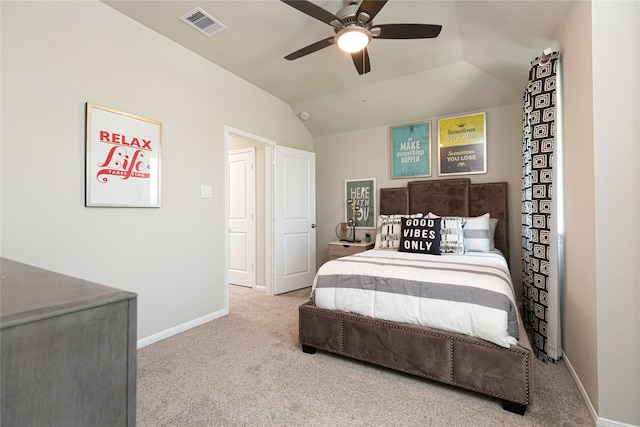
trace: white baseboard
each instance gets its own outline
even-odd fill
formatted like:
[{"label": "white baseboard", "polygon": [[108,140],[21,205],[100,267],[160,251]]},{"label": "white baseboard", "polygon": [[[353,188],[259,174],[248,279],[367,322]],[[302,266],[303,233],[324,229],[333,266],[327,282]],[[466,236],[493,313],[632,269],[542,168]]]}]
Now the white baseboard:
[{"label": "white baseboard", "polygon": [[570,372],[582,395],[594,420],[596,421],[596,427],[639,427],[629,424],[620,422],[598,417],[597,413],[590,400],[586,391],[580,381],[567,356],[563,350],[562,356]]},{"label": "white baseboard", "polygon": [[223,309],[218,311],[184,323],[144,338],[137,340],[137,349],[139,349],[172,336],[190,329],[216,319],[224,316],[228,314],[228,310]]},{"label": "white baseboard", "polygon": [[598,418],[596,425],[598,427],[638,427],[638,426],[621,422],[610,420],[603,418]]}]

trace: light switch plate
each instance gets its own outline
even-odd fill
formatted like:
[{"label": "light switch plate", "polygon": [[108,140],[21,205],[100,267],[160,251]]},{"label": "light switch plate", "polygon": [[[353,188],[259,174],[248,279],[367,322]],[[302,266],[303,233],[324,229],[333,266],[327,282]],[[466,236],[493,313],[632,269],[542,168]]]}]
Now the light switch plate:
[{"label": "light switch plate", "polygon": [[204,198],[212,198],[212,186],[204,185],[202,185],[201,188],[201,197]]}]

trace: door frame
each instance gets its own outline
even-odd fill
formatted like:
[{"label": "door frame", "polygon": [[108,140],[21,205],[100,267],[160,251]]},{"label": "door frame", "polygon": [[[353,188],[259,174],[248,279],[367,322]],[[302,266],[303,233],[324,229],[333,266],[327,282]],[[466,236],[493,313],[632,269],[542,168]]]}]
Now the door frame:
[{"label": "door frame", "polygon": [[[224,273],[225,293],[224,297],[225,303],[225,312],[229,313],[229,279],[228,274],[230,265],[229,254],[229,221],[230,217],[229,208],[229,186],[230,182],[228,160],[230,140],[231,137],[236,137],[244,139],[256,144],[264,146],[265,150],[265,165],[264,169],[265,173],[264,179],[265,185],[265,204],[264,208],[265,218],[265,276],[265,293],[268,295],[273,295],[273,273],[274,269],[273,264],[273,199],[274,155],[276,143],[271,140],[225,125],[224,128],[224,170],[225,212],[224,225],[225,229],[224,238],[224,246],[225,266]],[[257,176],[256,179],[263,178]]]}]

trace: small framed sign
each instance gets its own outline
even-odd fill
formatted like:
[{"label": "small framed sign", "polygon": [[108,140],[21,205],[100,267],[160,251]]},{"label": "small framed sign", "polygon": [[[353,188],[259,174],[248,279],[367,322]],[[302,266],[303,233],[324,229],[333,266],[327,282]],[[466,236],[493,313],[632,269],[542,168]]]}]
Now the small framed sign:
[{"label": "small framed sign", "polygon": [[438,123],[438,172],[440,176],[487,173],[486,158],[486,117],[484,113],[440,119]]},{"label": "small framed sign", "polygon": [[431,177],[431,121],[424,121],[424,122],[401,125],[391,127],[391,178]]},{"label": "small framed sign", "polygon": [[369,179],[349,180],[345,180],[345,198],[346,202],[345,219],[347,223],[351,220],[356,228],[376,228],[375,206],[376,182],[374,177]]},{"label": "small framed sign", "polygon": [[160,207],[161,131],[161,122],[137,116],[94,104],[86,103],[86,151],[85,206],[118,207]]}]

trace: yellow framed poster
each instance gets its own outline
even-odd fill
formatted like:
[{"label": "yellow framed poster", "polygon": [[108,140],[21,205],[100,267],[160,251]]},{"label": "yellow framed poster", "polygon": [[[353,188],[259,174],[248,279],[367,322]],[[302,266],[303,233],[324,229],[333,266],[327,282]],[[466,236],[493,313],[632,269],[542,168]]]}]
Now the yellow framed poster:
[{"label": "yellow framed poster", "polygon": [[438,176],[487,173],[486,158],[486,113],[478,113],[469,115],[446,118],[438,120]]}]

